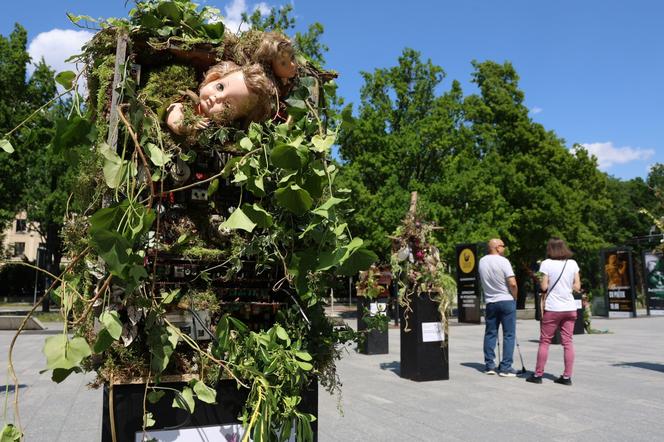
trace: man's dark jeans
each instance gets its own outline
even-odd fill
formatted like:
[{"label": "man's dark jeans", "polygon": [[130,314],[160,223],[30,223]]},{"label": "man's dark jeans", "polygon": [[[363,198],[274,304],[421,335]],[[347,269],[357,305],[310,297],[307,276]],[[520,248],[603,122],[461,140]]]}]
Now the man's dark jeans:
[{"label": "man's dark jeans", "polygon": [[511,369],[513,362],[513,354],[515,342],[516,328],[516,302],[513,300],[509,301],[502,301],[486,304],[485,313],[485,324],[484,351],[485,365],[487,369],[495,369],[495,349],[499,325],[502,325],[503,331],[503,348],[502,359],[498,367],[498,372],[504,372]]}]

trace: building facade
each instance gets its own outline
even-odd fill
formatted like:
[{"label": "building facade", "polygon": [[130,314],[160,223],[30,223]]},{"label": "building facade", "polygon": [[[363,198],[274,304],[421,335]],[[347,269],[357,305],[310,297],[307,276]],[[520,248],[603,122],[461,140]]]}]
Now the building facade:
[{"label": "building facade", "polygon": [[28,222],[26,212],[20,212],[3,232],[2,255],[9,261],[21,261],[25,259],[29,261],[35,261],[37,257],[37,252],[39,245],[43,243],[44,239],[38,231],[38,225]]}]

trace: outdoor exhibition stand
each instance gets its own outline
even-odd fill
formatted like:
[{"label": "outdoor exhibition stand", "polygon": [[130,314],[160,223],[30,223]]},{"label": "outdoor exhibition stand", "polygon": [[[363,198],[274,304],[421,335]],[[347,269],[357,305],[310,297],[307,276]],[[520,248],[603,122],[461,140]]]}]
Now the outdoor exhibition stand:
[{"label": "outdoor exhibition stand", "polygon": [[[145,401],[147,410],[156,418],[156,424],[148,430],[148,435],[164,441],[217,440],[241,440],[244,431],[238,417],[249,392],[246,388],[238,389],[235,380],[220,380],[217,386],[217,404],[209,404],[196,400],[193,413],[171,406],[174,398],[173,390],[164,389],[165,395],[155,404]],[[103,389],[103,409],[101,442],[110,442],[114,441],[112,433],[115,432],[115,440],[125,442],[142,441],[143,409],[145,390],[145,383],[128,383],[124,384],[105,385]],[[302,401],[298,407],[299,410],[317,416],[318,389],[315,381],[302,395]],[[160,383],[160,387],[164,387],[182,390],[185,382]],[[311,424],[315,442],[317,439],[317,421]]]},{"label": "outdoor exhibition stand", "polygon": [[[423,293],[411,299],[411,313],[401,308],[400,323],[400,350],[401,354],[400,367],[400,377],[415,381],[449,380],[449,360],[447,340],[441,326],[441,316],[438,309],[438,303],[432,300],[429,294]],[[409,331],[405,330],[407,325]]]},{"label": "outdoor exhibition stand", "polygon": [[[146,400],[146,379],[141,379],[118,383],[114,382],[103,384],[103,411],[101,437],[102,442],[120,441],[124,442],[142,441],[144,409],[151,413],[157,423],[148,429],[149,436],[165,441],[216,440],[241,440],[244,430],[238,418],[249,393],[246,388],[239,388],[235,380],[220,380],[217,385],[217,404],[209,404],[196,400],[193,412],[172,406],[176,389],[181,391],[193,376],[185,374],[168,379],[161,378],[159,387],[165,394],[155,405]],[[275,311],[286,303],[275,301],[266,306],[272,313],[268,314],[254,307],[265,302],[253,302],[254,291],[259,297],[266,287],[253,287],[254,281],[241,277],[229,283],[227,290],[242,290],[248,300],[236,302],[241,311],[248,312],[249,318],[240,318],[261,324],[274,322]],[[118,108],[121,104],[117,91],[122,69],[129,58],[128,36],[120,32],[118,36],[111,104],[108,143],[115,150],[118,145]],[[163,253],[158,256],[145,255],[150,267],[158,268],[160,277],[157,283],[172,283],[189,284],[188,277],[193,278],[199,269],[197,261],[189,259],[182,277],[175,270],[166,272],[161,269],[185,268],[180,258]],[[302,401],[297,407],[300,411],[317,416],[318,387],[315,381],[302,392]],[[311,423],[313,441],[317,440],[317,419]],[[185,335],[190,324],[184,325],[176,324]],[[214,61],[213,52],[203,53]]]},{"label": "outdoor exhibition stand", "polygon": [[[364,339],[359,343],[358,348],[359,352],[366,355],[383,354],[389,353],[389,345],[388,330],[382,331],[374,329],[365,333]],[[367,330],[367,326],[363,319],[365,309],[368,310],[370,315],[385,315],[387,310],[388,302],[388,297],[380,297],[372,300],[364,297],[360,297],[357,304],[358,308],[357,331]]]}]

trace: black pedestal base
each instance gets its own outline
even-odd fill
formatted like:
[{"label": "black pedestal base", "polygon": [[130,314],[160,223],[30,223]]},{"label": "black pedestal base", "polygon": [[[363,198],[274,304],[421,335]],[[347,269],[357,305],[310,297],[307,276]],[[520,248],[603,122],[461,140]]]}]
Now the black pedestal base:
[{"label": "black pedestal base", "polygon": [[[241,409],[247,398],[248,390],[243,388],[238,390],[236,382],[232,380],[221,380],[216,388],[217,392],[217,404],[209,404],[196,400],[194,413],[190,414],[184,410],[172,407],[174,392],[166,389],[165,394],[157,404],[146,403],[148,411],[152,414],[157,423],[148,430],[161,430],[181,428],[198,428],[215,425],[226,425],[241,424],[238,419]],[[145,384],[123,384],[113,386],[113,398],[115,433],[118,441],[134,442],[136,433],[142,431],[143,415],[143,404],[145,389]],[[313,383],[311,387],[302,395],[302,402],[298,408],[302,411],[317,416],[318,402],[318,392],[317,383]],[[109,408],[109,388],[105,384],[103,394],[103,413],[101,442],[112,442]],[[185,383],[166,383],[159,386],[174,388],[181,391]],[[317,439],[317,420],[311,423],[315,441]]]},{"label": "black pedestal base", "polygon": [[[382,354],[389,354],[389,342],[388,331],[371,330],[365,334],[364,339],[358,344],[358,351],[363,354],[369,355]],[[370,310],[370,306],[371,300],[362,298],[358,303],[357,331],[362,331],[367,329],[367,327],[363,320],[364,310]],[[380,298],[372,302],[384,303],[387,307],[387,298]]]},{"label": "black pedestal base", "polygon": [[[448,337],[444,336],[444,341],[423,342],[423,325],[427,326],[436,323],[440,323],[441,318],[438,308],[438,304],[430,299],[428,295],[422,294],[411,300],[412,312],[409,312],[408,316],[404,318],[405,310],[401,308],[401,330],[400,334],[401,340],[401,352],[400,377],[415,381],[449,380],[449,372]],[[410,331],[404,330],[407,323]]]}]

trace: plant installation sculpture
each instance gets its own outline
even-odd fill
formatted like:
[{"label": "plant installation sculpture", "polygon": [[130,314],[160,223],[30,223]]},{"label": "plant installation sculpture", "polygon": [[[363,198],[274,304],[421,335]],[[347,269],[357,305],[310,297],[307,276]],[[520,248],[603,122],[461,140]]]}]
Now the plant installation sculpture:
[{"label": "plant installation sculpture", "polygon": [[[435,229],[434,225],[421,221],[416,214],[417,193],[413,192],[411,196],[411,207],[402,223],[391,237],[392,241],[392,251],[391,260],[392,272],[399,285],[398,293],[400,305],[403,309],[404,331],[410,332],[409,317],[413,310],[411,304],[417,296],[426,295],[438,304],[438,308],[441,318],[441,327],[446,336],[448,332],[448,325],[451,308],[455,300],[457,287],[454,278],[447,272],[445,263],[441,260],[437,247],[432,244],[432,234]],[[447,345],[448,340],[444,339],[441,345]]]},{"label": "plant installation sculpture", "polygon": [[[328,159],[337,134],[328,123],[326,99],[336,74],[312,66],[282,34],[250,30],[237,35],[227,32],[211,7],[200,9],[188,0],[162,1],[139,1],[128,19],[110,19],[74,59],[83,64],[89,93],[85,105],[76,88],[77,76],[64,72],[56,78],[74,94],[71,115],[57,130],[56,139],[65,153],[67,146],[89,144],[91,153],[72,198],[84,209],[69,214],[63,235],[71,263],[55,282],[53,294],[68,319],[64,333],[47,339],[43,350],[54,381],[60,382],[74,372],[96,371],[98,386],[139,379],[145,384],[145,403],[156,402],[164,395],[163,381],[177,379],[188,382],[176,395],[173,405],[193,412],[197,402],[215,403],[215,384],[222,379],[232,379],[248,396],[240,417],[246,440],[286,440],[294,433],[298,440],[311,440],[313,416],[300,410],[301,392],[316,380],[332,393],[339,388],[335,365],[342,344],[357,337],[349,328],[333,327],[324,315],[323,298],[334,275],[350,275],[367,268],[377,257],[347,230],[340,208],[348,192],[333,185],[338,168]],[[17,404],[13,424],[5,424],[3,441],[21,438]],[[160,419],[144,408],[144,432]]]}]

